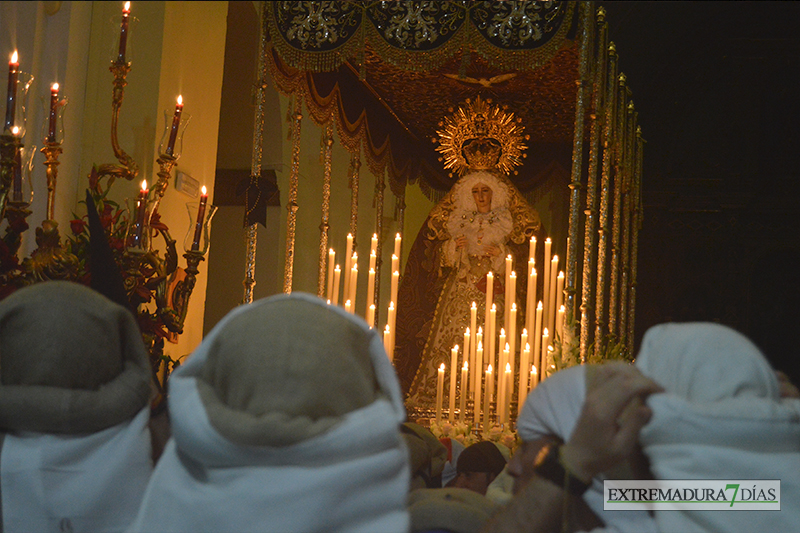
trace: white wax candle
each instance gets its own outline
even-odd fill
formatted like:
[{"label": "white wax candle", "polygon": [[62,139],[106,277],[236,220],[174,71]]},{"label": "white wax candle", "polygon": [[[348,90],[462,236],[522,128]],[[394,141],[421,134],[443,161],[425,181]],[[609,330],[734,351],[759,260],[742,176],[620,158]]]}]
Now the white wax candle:
[{"label": "white wax candle", "polygon": [[[350,311],[355,314],[355,306],[357,290],[357,285],[358,269],[357,264],[353,264],[351,268],[350,287],[350,294],[349,298],[351,302],[351,307]],[[355,260],[355,254],[354,257]]]},{"label": "white wax candle", "polygon": [[393,360],[393,353],[395,344],[396,328],[395,329],[396,323],[396,312],[394,302],[390,302],[388,309],[387,316],[387,325],[390,329],[390,346],[388,351],[390,360]]},{"label": "white wax candle", "polygon": [[562,355],[564,348],[563,330],[563,326],[565,315],[565,306],[561,305],[558,311],[557,316],[555,327],[555,333],[557,334],[562,346]]},{"label": "white wax candle", "polygon": [[451,351],[450,380],[449,409],[449,413],[448,418],[451,423],[455,421],[455,408],[457,367],[459,348],[456,344]]},{"label": "white wax candle", "polygon": [[334,272],[335,264],[335,252],[333,248],[329,249],[328,262],[328,280],[326,296],[328,299],[332,299],[333,295]]},{"label": "white wax candle", "polygon": [[469,358],[470,366],[473,370],[470,376],[470,383],[469,390],[474,394],[476,380],[477,368],[475,362],[476,357],[477,337],[478,326],[477,325],[477,304],[473,300],[470,310],[470,330],[475,336],[475,341],[470,343]]},{"label": "white wax candle", "polygon": [[371,252],[377,252],[378,238],[377,233],[374,233],[371,239],[371,249],[370,247]]},{"label": "white wax candle", "polygon": [[490,313],[493,303],[493,272],[488,272],[486,276],[486,298],[485,305],[484,328],[484,334],[486,338],[485,344],[488,346],[485,348],[487,357],[491,354],[491,348],[488,347],[491,331],[489,326],[490,320]]},{"label": "white wax candle", "polygon": [[385,350],[390,361],[392,361],[392,357],[390,354],[391,332],[390,327],[388,324],[385,326],[383,338]]},{"label": "white wax candle", "polygon": [[460,402],[459,406],[460,410],[460,420],[466,424],[466,402],[469,377],[469,365],[468,361],[464,361],[462,366],[461,373],[461,387]]},{"label": "white wax candle", "polygon": [[[368,316],[370,306],[374,307],[375,274],[376,275],[374,267],[369,269],[368,278],[367,297],[366,304],[367,314]],[[367,320],[368,324],[373,325],[373,321]]]},{"label": "white wax candle", "polygon": [[399,271],[399,256],[393,254],[391,260],[391,270],[392,272]]},{"label": "white wax candle", "polygon": [[549,300],[546,306],[545,317],[548,330],[552,332],[554,330],[555,316],[557,309],[555,305],[556,301],[556,290],[557,272],[559,260],[557,254],[552,257],[551,263],[549,287],[550,287]]},{"label": "white wax candle", "polygon": [[541,368],[541,341],[543,317],[543,306],[541,301],[539,301],[537,306],[535,320],[535,325],[533,341],[534,341],[534,348],[532,353],[533,363],[539,368]]},{"label": "white wax candle", "polygon": [[476,350],[476,364],[473,368],[472,376],[476,376],[474,387],[474,399],[473,406],[474,410],[473,417],[473,423],[477,426],[480,420],[482,385],[482,380],[481,370],[483,367],[483,346],[480,340],[478,340]]},{"label": "white wax candle", "polygon": [[504,402],[503,423],[506,427],[509,424],[510,416],[511,395],[512,373],[511,367],[509,363],[507,363],[505,368],[504,377],[504,383],[505,397]]},{"label": "white wax candle", "polygon": [[513,305],[512,303],[509,323],[508,340],[510,348],[509,351],[509,357],[508,361],[514,369],[516,358],[516,328],[517,308],[515,302]]},{"label": "white wax candle", "polygon": [[[398,259],[400,258],[401,254],[401,243],[402,239],[400,233],[397,233],[395,238],[394,249],[394,255],[398,257]],[[398,264],[398,268],[392,270],[399,270],[399,266]]]},{"label": "white wax candle", "polygon": [[529,246],[529,261],[535,262],[535,253],[537,241],[535,236],[530,237]]},{"label": "white wax candle", "polygon": [[492,365],[489,364],[485,373],[485,379],[486,395],[484,401],[484,408],[483,423],[484,431],[488,431],[491,427],[490,418],[491,404],[493,392],[493,372]]},{"label": "white wax candle", "polygon": [[[503,351],[505,350],[507,342],[506,341],[506,336],[505,329],[501,327],[499,337],[499,341],[498,345],[500,350],[499,357],[503,357]],[[504,362],[501,358],[498,362],[498,369],[503,368]],[[499,388],[498,393],[499,395]]]},{"label": "white wax candle", "polygon": [[340,284],[341,270],[337,263],[334,270],[333,295],[331,299],[333,305],[339,305],[339,288]]},{"label": "white wax candle", "polygon": [[550,361],[549,357],[550,339],[548,328],[544,328],[542,336],[542,351],[540,368],[544,369],[541,375],[541,379],[544,380],[549,373],[549,369]]},{"label": "white wax candle", "polygon": [[529,384],[530,390],[533,390],[538,384],[538,375],[536,367],[533,364],[531,367],[530,376],[530,380]]},{"label": "white wax candle", "polygon": [[529,391],[529,378],[527,370],[530,365],[530,346],[527,342],[522,344],[523,348],[521,353],[520,362],[520,370],[518,384],[518,391],[517,414],[521,413],[522,407]]},{"label": "white wax candle", "polygon": [[[463,354],[462,359],[465,363],[469,361],[469,356],[471,348],[471,330],[468,328],[466,328],[463,339]],[[470,389],[471,390],[467,383],[468,382],[462,382],[461,387],[462,394],[466,395]]]},{"label": "white wax candle", "polygon": [[375,251],[371,251],[369,259],[369,268],[374,269],[376,269],[376,266],[377,256]]},{"label": "white wax candle", "polygon": [[487,359],[489,363],[494,363],[496,354],[496,305],[492,304],[490,311],[490,316],[487,333],[485,336],[485,343],[488,344],[488,350]]},{"label": "white wax candle", "polygon": [[349,276],[352,266],[353,242],[353,235],[348,232],[346,239],[345,263],[344,270],[345,274],[343,282],[344,286],[343,289],[343,299],[346,299],[350,295],[349,286],[350,280]]},{"label": "white wax candle", "polygon": [[399,282],[399,271],[395,270],[392,274],[391,280],[390,291],[390,298],[392,302],[397,302]]},{"label": "white wax candle", "polygon": [[511,298],[510,290],[511,288],[511,283],[510,279],[513,268],[512,266],[513,262],[513,258],[510,254],[506,257],[505,266],[505,276],[504,278],[505,282],[503,324],[503,328],[508,329],[509,314]]},{"label": "white wax candle", "polygon": [[535,309],[537,285],[537,273],[531,260],[529,261],[528,268],[527,293],[526,296],[525,318],[526,329],[532,333],[534,326]]},{"label": "white wax candle", "polygon": [[444,374],[445,366],[443,362],[438,369],[437,381],[436,402],[436,419],[437,423],[441,423],[442,415],[443,390],[444,380]]},{"label": "white wax candle", "polygon": [[542,300],[544,306],[543,311],[543,324],[547,324],[548,314],[548,308],[551,289],[549,286],[550,274],[550,270],[552,266],[551,259],[551,248],[552,242],[549,237],[545,240],[544,253],[545,254],[543,268],[544,269],[543,276],[543,292],[541,300]]},{"label": "white wax candle", "polygon": [[371,330],[374,326],[375,316],[375,311],[376,309],[374,304],[373,304],[368,307],[366,315],[366,320]]},{"label": "white wax candle", "polygon": [[[498,420],[501,424],[505,422],[506,418],[507,402],[506,380],[503,372],[498,372],[497,379],[497,393],[496,408]],[[505,344],[501,354],[501,358],[497,369],[505,369],[508,358],[508,344]]]},{"label": "white wax candle", "polygon": [[351,300],[349,299],[348,298],[345,302],[345,303],[344,307],[347,312],[351,312]]}]

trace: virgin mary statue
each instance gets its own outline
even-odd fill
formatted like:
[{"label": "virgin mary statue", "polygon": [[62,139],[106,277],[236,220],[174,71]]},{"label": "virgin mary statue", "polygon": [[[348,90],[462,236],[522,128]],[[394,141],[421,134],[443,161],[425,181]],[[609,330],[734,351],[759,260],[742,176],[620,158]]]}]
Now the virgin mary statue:
[{"label": "virgin mary statue", "polygon": [[[411,410],[423,410],[434,407],[438,368],[444,362],[449,373],[451,348],[463,344],[465,329],[470,326],[472,302],[477,306],[478,326],[484,322],[488,272],[493,272],[493,302],[497,307],[497,317],[504,317],[506,258],[511,254],[513,267],[520,279],[526,279],[530,237],[541,238],[541,220],[507,176],[509,171],[519,164],[524,148],[521,127],[511,113],[478,98],[473,102],[468,102],[446,121],[444,130],[438,132],[440,145],[437,149],[445,155],[445,166],[461,176],[446,195],[431,211],[412,246],[400,286],[398,300],[397,333],[394,362],[402,387],[407,394],[406,405]],[[525,283],[517,283],[516,302],[525,302]],[[524,308],[517,313],[518,324],[524,323]]]}]

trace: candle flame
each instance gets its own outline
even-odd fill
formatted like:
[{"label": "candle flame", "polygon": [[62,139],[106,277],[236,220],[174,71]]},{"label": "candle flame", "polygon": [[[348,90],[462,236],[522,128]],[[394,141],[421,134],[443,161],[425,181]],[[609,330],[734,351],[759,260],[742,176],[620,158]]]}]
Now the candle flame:
[{"label": "candle flame", "polygon": [[554,255],[552,258],[551,262],[553,263],[557,263],[558,261],[558,255]]},{"label": "candle flame", "polygon": [[500,331],[500,335],[503,336],[505,336],[505,332],[504,328],[501,327]]},{"label": "candle flame", "polygon": [[183,105],[183,102],[182,97],[180,94],[177,98],[177,104],[179,105]]},{"label": "candle flame", "polygon": [[130,1],[126,1],[124,5],[123,11],[127,13],[131,12],[130,11]]},{"label": "candle flame", "polygon": [[371,304],[369,307],[370,309],[374,311],[375,309],[375,304]]},{"label": "candle flame", "polygon": [[52,86],[51,90],[54,92],[58,92],[59,88],[59,84],[58,83],[54,83]]},{"label": "candle flame", "polygon": [[470,329],[468,326],[465,331],[465,335],[470,335]]},{"label": "candle flame", "polygon": [[546,238],[545,242],[547,243],[551,243],[552,242],[550,238],[548,238],[550,237]]},{"label": "candle flame", "polygon": [[561,305],[559,309],[559,312],[565,312],[565,306],[563,305]]},{"label": "candle flame", "polygon": [[462,370],[467,371],[468,371],[468,361],[465,361],[463,365]]},{"label": "candle flame", "polygon": [[547,328],[544,328],[543,332],[543,336],[547,336],[549,335],[548,330]]},{"label": "candle flame", "polygon": [[477,307],[476,302],[473,301],[471,307],[471,309],[476,309]]},{"label": "candle flame", "polygon": [[531,242],[536,243],[537,241],[536,237],[534,236],[532,236],[530,240]]},{"label": "candle flame", "polygon": [[20,129],[18,126],[14,126],[12,129],[12,135],[16,136],[17,135],[19,134]]},{"label": "candle flame", "polygon": [[141,190],[147,190],[147,184],[146,180],[143,180],[141,184]]},{"label": "candle flame", "polygon": [[492,306],[491,310],[492,312],[496,312],[496,304],[493,303]]},{"label": "candle flame", "polygon": [[457,345],[454,345],[453,350],[457,352],[459,349],[459,345],[455,344]]},{"label": "candle flame", "polygon": [[526,351],[530,351],[530,344],[528,343],[526,343],[525,348]]},{"label": "candle flame", "polygon": [[559,279],[563,279],[565,276],[563,271],[559,271],[557,278]]},{"label": "candle flame", "polygon": [[537,373],[537,371],[535,365],[532,365],[531,370],[531,374],[536,375]]},{"label": "candle flame", "polygon": [[201,195],[203,196],[207,196],[207,190],[206,186],[203,185],[201,188]]},{"label": "candle flame", "polygon": [[504,351],[508,352],[509,350],[510,352],[510,347],[509,343],[505,343],[505,346]]},{"label": "candle flame", "polygon": [[375,274],[375,270],[374,268],[370,268],[369,270],[369,274],[375,275],[373,274]]},{"label": "candle flame", "polygon": [[524,328],[522,330],[522,335],[528,336],[526,335],[528,335],[527,330],[528,329]]},{"label": "candle flame", "polygon": [[479,341],[477,344],[477,350],[479,351],[483,350],[483,343]]},{"label": "candle flame", "polygon": [[[445,368],[445,364],[443,363],[442,363],[439,368],[439,372],[444,372]],[[388,325],[387,328],[388,330]]]},{"label": "candle flame", "polygon": [[516,303],[512,303],[511,311],[512,309],[512,311],[516,311],[517,309]]},{"label": "candle flame", "polygon": [[339,271],[341,270],[339,265],[337,264],[336,264],[334,269],[335,271]]},{"label": "candle flame", "polygon": [[538,303],[537,308],[537,310],[541,310],[543,309],[543,305],[541,299]]},{"label": "candle flame", "polygon": [[18,52],[15,50],[12,55],[11,58],[11,63],[15,63],[15,65],[18,61]]},{"label": "candle flame", "polygon": [[492,372],[492,366],[490,363],[487,368],[487,373],[491,374]]},{"label": "candle flame", "polygon": [[481,335],[482,335],[483,332],[482,327],[483,326],[479,326],[478,329],[478,334]]},{"label": "candle flame", "polygon": [[394,310],[394,302],[390,302],[389,307],[390,310]]},{"label": "candle flame", "polygon": [[401,234],[399,233],[396,234],[396,239],[401,239]]},{"label": "candle flame", "polygon": [[512,372],[511,371],[510,363],[507,363],[506,366],[505,372],[508,373]]}]

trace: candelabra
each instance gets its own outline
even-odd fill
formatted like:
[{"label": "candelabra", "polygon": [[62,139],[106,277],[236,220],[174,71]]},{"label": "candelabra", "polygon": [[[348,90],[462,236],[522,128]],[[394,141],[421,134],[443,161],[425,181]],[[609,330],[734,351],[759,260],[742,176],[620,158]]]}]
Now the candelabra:
[{"label": "candelabra", "polygon": [[[209,226],[216,211],[216,206],[208,206],[205,186],[199,202],[188,203],[191,223],[184,245],[185,268],[180,268],[176,243],[157,211],[166,192],[172,172],[181,154],[183,134],[191,116],[183,112],[183,103],[180,96],[174,113],[166,112],[166,126],[159,150],[157,179],[150,189],[144,181],[138,195],[126,201],[127,211],[108,197],[109,189],[118,178],[133,182],[139,175],[139,165],[120,146],[118,135],[119,118],[131,65],[128,47],[133,19],[127,3],[119,23],[119,41],[109,69],[113,75],[111,145],[118,163],[94,166],[89,177],[87,208],[96,211],[113,257],[122,279],[126,302],[136,314],[151,361],[154,378],[160,393],[158,401],[164,399],[169,373],[179,362],[164,353],[164,340],[176,341],[182,332],[195,282],[209,245]],[[105,275],[114,265],[106,265],[93,273],[86,269],[98,235],[90,235],[85,217],[70,222],[71,234],[62,242],[54,212],[56,198],[59,157],[63,150],[63,111],[67,100],[58,96],[58,83],[51,87],[49,116],[45,124],[42,153],[45,159],[47,182],[47,217],[36,230],[37,249],[21,261],[17,257],[23,233],[28,229],[27,218],[31,213],[30,172],[36,147],[24,149],[25,96],[33,79],[19,72],[16,52],[9,66],[9,92],[5,125],[0,136],[0,211],[8,224],[0,244],[0,298],[22,286],[45,280],[68,280],[82,282]],[[159,234],[163,240],[163,254],[154,244]]]}]

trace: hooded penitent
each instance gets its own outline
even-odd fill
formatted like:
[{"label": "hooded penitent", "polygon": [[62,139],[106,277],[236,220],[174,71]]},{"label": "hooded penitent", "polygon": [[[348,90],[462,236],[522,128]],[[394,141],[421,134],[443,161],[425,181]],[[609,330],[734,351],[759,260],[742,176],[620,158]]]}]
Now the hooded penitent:
[{"label": "hooded penitent", "polygon": [[149,416],[150,372],[147,355],[132,313],[88,288],[71,282],[42,282],[18,291],[0,303],[0,438],[3,442],[0,457],[0,491],[2,495],[2,531],[123,531],[135,516],[152,469],[150,436],[147,424]]},{"label": "hooded penitent", "polygon": [[406,531],[409,527],[406,499],[410,480],[408,457],[398,428],[405,416],[397,380],[378,333],[359,318],[310,295],[295,293],[267,298],[231,311],[211,332],[187,362],[172,374],[169,406],[174,432],[157,466],[132,531],[272,531],[276,532],[351,531]]},{"label": "hooded penitent", "polygon": [[[557,372],[537,386],[527,397],[517,421],[517,433],[523,441],[531,441],[552,435],[566,442],[571,437],[582,410],[586,395],[586,365],[581,365],[568,368]],[[646,511],[615,511],[603,512],[603,475],[594,478],[590,487],[583,496],[583,500],[605,524],[605,528],[597,531],[641,533],[656,533],[655,524]]]},{"label": "hooded penitent", "polygon": [[647,401],[654,414],[639,436],[654,475],[660,479],[781,480],[781,510],[736,512],[706,511],[657,511],[656,518],[660,531],[709,532],[793,531],[800,522],[800,479],[800,401],[796,399],[781,399],[775,372],[756,346],[744,336],[726,326],[710,323],[687,323],[657,325],[646,332],[636,364],[643,373],[663,386],[666,393],[651,396]]}]

